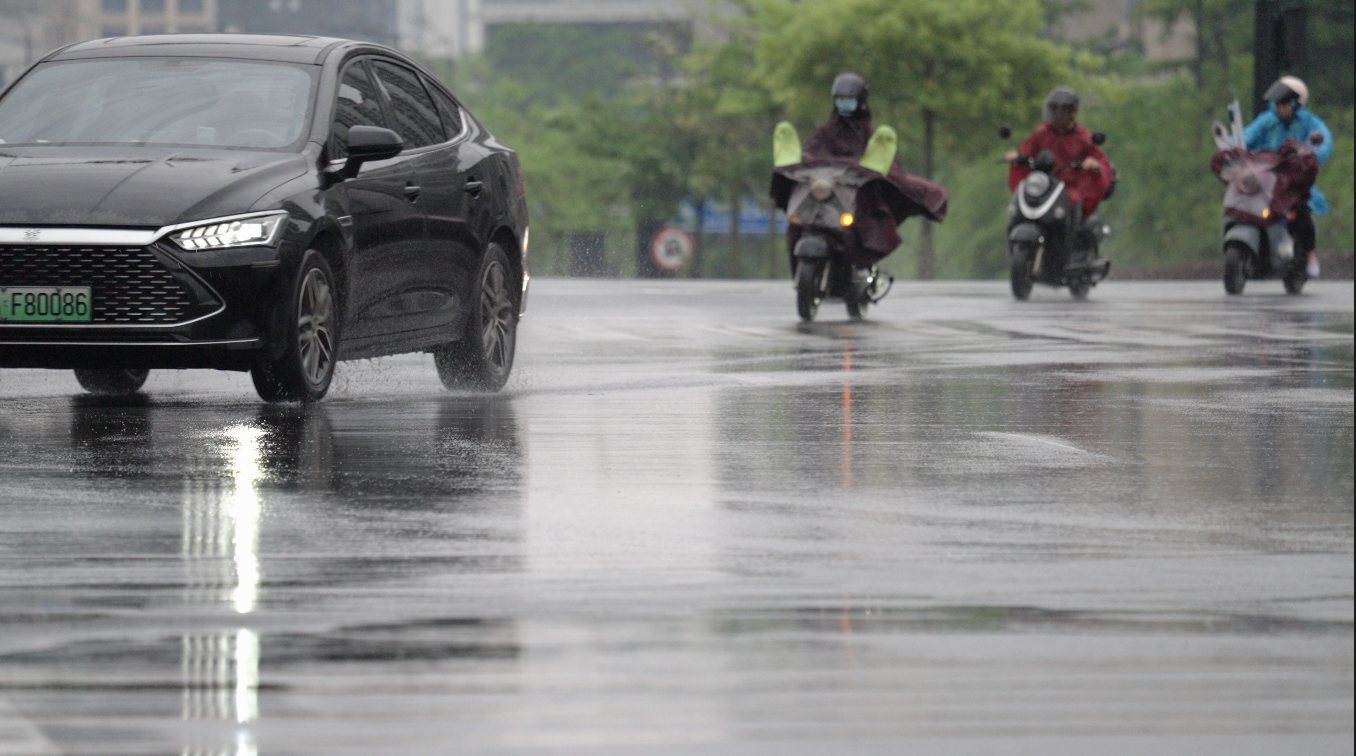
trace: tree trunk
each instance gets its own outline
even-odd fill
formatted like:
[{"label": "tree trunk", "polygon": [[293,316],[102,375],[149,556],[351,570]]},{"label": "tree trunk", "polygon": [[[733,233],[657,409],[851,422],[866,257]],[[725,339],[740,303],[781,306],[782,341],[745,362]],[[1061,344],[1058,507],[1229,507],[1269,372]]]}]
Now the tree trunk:
[{"label": "tree trunk", "polygon": [[1196,51],[1196,57],[1193,71],[1197,90],[1201,91],[1204,87],[1204,70],[1207,54],[1207,40],[1205,26],[1204,0],[1195,0],[1193,11],[1194,16]]},{"label": "tree trunk", "polygon": [[740,257],[739,218],[741,207],[741,185],[737,183],[732,186],[730,197],[729,255],[729,263],[728,267],[730,278],[742,278],[742,269]]},{"label": "tree trunk", "polygon": [[[920,233],[917,264],[917,278],[921,280],[931,280],[935,278],[935,261],[933,241],[933,230],[931,221],[923,218]],[[930,110],[924,110],[924,178],[931,181],[933,177],[934,165],[934,140],[935,114]]]}]

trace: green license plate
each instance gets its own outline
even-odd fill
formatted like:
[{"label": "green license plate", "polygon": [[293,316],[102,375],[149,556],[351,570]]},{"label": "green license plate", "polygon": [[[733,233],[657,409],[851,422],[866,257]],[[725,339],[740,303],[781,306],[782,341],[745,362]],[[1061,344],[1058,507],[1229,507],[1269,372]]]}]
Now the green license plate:
[{"label": "green license plate", "polygon": [[88,322],[92,320],[91,287],[0,287],[0,321],[17,322]]}]

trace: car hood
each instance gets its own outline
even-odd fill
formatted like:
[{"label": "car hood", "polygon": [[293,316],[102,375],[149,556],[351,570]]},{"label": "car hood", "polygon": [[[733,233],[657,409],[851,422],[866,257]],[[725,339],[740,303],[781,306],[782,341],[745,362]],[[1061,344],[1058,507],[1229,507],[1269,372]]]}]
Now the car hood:
[{"label": "car hood", "polygon": [[268,191],[305,173],[307,163],[301,154],[226,150],[181,150],[141,148],[0,147],[0,225],[124,227],[151,228],[245,212]]}]

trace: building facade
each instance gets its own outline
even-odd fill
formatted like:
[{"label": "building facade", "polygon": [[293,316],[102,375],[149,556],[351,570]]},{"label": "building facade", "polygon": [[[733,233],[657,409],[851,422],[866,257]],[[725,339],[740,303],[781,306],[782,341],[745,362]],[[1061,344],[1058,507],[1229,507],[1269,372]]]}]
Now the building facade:
[{"label": "building facade", "polygon": [[85,18],[89,19],[88,26],[94,37],[108,37],[150,35],[170,33],[204,33],[217,31],[217,0],[81,0]]},{"label": "building facade", "polygon": [[215,0],[218,6],[217,18],[220,31],[243,33],[301,34],[364,40],[391,46],[399,45],[398,13],[401,0]]},{"label": "building facade", "polygon": [[561,24],[646,24],[677,21],[698,24],[704,20],[710,8],[704,0],[400,0],[400,46],[408,51],[433,58],[458,58],[465,54],[478,52],[484,48],[487,27],[500,24],[526,23]]}]

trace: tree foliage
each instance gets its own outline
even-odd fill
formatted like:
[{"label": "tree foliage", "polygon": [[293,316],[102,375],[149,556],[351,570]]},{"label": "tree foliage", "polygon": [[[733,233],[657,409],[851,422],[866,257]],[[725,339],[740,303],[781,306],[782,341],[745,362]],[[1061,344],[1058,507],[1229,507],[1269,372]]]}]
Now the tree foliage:
[{"label": "tree foliage", "polygon": [[757,50],[758,69],[777,99],[804,123],[827,116],[829,85],[837,73],[850,70],[865,76],[871,88],[871,103],[877,124],[890,123],[906,142],[921,143],[925,111],[936,115],[940,147],[952,153],[970,156],[983,152],[990,133],[1002,121],[1033,121],[1048,90],[1072,79],[1073,50],[1039,37],[1046,23],[1046,11],[1037,0],[802,0],[753,0],[754,22],[762,31]]}]

